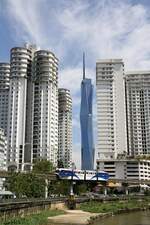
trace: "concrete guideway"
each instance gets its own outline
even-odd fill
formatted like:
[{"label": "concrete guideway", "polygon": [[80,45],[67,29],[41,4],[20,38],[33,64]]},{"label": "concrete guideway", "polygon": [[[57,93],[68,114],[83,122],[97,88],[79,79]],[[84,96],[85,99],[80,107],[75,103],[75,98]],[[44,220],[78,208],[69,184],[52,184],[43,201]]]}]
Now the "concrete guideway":
[{"label": "concrete guideway", "polygon": [[[115,182],[113,183],[117,182],[130,184],[145,184],[150,185],[150,180],[142,180],[136,179],[138,180],[129,179],[131,180],[127,179],[114,179],[110,178],[105,184],[105,181],[103,185],[106,186],[111,182]],[[55,172],[49,172],[51,173],[43,174],[35,174],[37,173],[33,174],[37,176],[37,177],[41,177],[47,179],[49,181],[53,180],[57,180],[57,177]],[[12,172],[1,170],[0,171],[0,178],[6,178],[12,176]],[[99,181],[90,181],[93,182],[101,182]],[[21,172],[25,174],[27,173],[25,172]],[[17,172],[13,172],[16,173],[17,175]],[[76,182],[78,182],[77,179]],[[85,182],[87,182],[86,180]]]}]

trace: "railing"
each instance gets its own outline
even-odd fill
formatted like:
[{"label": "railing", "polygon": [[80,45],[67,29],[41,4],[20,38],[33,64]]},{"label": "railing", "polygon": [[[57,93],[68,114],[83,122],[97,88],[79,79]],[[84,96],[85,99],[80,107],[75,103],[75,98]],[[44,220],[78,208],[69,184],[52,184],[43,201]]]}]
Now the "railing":
[{"label": "railing", "polygon": [[6,205],[15,204],[23,204],[34,203],[38,203],[42,202],[49,203],[59,202],[63,202],[67,200],[67,197],[51,197],[46,199],[44,198],[26,198],[16,199],[18,198],[14,199],[0,199],[0,208]]}]

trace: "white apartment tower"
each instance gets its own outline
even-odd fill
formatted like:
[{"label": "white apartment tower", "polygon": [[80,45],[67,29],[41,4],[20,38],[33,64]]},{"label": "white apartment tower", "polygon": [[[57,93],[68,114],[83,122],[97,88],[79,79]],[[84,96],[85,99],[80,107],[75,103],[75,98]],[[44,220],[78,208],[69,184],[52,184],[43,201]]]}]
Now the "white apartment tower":
[{"label": "white apartment tower", "polygon": [[0,170],[6,170],[6,160],[7,146],[7,140],[3,129],[1,127],[0,129]]},{"label": "white apartment tower", "polygon": [[59,104],[58,111],[58,159],[61,165],[62,163],[65,168],[69,168],[71,167],[72,159],[72,100],[70,95],[70,91],[67,89],[62,88],[58,89],[58,106]]},{"label": "white apartment tower", "polygon": [[130,72],[127,72],[125,77],[126,91],[127,113],[128,135],[128,154],[132,156],[150,154],[150,71],[134,71]]},{"label": "white apartment tower", "polygon": [[[28,108],[32,107],[28,105],[27,96],[30,95],[32,99],[32,93],[33,92],[29,93],[28,86],[28,82],[31,78],[32,72],[32,52],[33,50],[31,46],[26,46],[24,47],[16,47],[11,49],[10,64],[11,65],[10,72],[10,81],[9,104],[8,118],[7,139],[8,143],[7,158],[8,168],[12,168],[19,170],[24,170],[25,154],[26,146],[32,145],[27,139],[27,132],[32,129],[31,124],[27,125],[28,120],[32,119],[26,114]],[[30,128],[26,129],[29,125]]]},{"label": "white apartment tower", "polygon": [[7,130],[8,113],[8,104],[9,94],[10,78],[10,65],[11,64],[7,63],[0,62],[0,129],[1,127],[4,131],[4,132],[6,136]]},{"label": "white apartment tower", "polygon": [[124,75],[124,64],[122,59],[107,59],[105,60],[101,60],[97,61],[96,66],[96,83],[97,105],[97,140],[98,158],[103,159],[116,158],[120,154],[124,154],[127,150],[126,124],[126,119],[125,98]]},{"label": "white apartment tower", "polygon": [[52,52],[44,50],[40,50],[35,52],[34,57],[33,73],[34,85],[34,101],[33,124],[33,149],[32,160],[39,159],[46,159],[52,162],[55,166],[57,165],[58,147],[58,60]]},{"label": "white apartment tower", "polygon": [[[3,170],[7,170],[6,164],[6,160],[7,146],[7,142],[5,133],[3,129],[1,127],[0,129],[0,168],[1,172]],[[0,178],[0,192],[3,188],[3,184],[5,180],[5,178]]]}]

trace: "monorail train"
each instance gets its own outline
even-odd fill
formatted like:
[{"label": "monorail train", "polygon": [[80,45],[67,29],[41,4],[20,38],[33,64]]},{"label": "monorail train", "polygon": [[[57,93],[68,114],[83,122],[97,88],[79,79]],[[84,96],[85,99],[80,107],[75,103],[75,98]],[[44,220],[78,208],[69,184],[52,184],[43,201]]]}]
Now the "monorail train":
[{"label": "monorail train", "polygon": [[94,171],[84,170],[76,170],[61,168],[57,169],[56,170],[56,175],[57,175],[59,179],[76,180],[81,180],[94,181],[98,180],[96,181],[108,181],[109,177],[109,174],[107,172],[101,171],[96,171],[92,170]]}]

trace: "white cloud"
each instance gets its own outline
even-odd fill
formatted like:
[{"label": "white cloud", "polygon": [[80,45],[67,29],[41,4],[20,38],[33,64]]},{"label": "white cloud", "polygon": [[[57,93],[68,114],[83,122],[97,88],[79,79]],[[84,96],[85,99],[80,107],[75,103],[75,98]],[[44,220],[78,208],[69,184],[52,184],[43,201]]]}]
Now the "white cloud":
[{"label": "white cloud", "polygon": [[79,115],[78,116],[74,115],[72,122],[72,124],[74,129],[78,129],[80,133],[80,128]]},{"label": "white cloud", "polygon": [[[7,0],[7,8],[10,21],[12,25],[16,32],[15,34],[18,34],[16,38],[20,38],[18,36],[21,35],[24,42],[26,39],[34,42],[39,45],[42,42],[40,41],[41,39],[44,44],[46,37],[42,31],[43,27],[42,20],[40,14],[41,5],[41,1],[37,0],[31,0],[33,1],[25,0],[27,1],[15,0],[16,1],[11,0]],[[43,1],[43,5],[44,3],[46,1]]]},{"label": "white cloud", "polygon": [[71,90],[71,93],[74,97],[79,90],[81,84],[82,76],[82,68],[77,67],[73,68],[67,67],[69,68],[65,68],[65,69],[60,71],[59,76],[59,80],[60,86],[68,88]]},{"label": "white cloud", "polygon": [[[78,65],[75,67],[68,67],[62,70],[60,70],[59,77],[59,82],[61,87],[65,87],[71,90],[71,93],[73,97],[77,98],[77,94],[79,94],[80,86],[81,88],[82,74],[82,66]],[[96,78],[94,77],[94,73],[91,69],[87,68],[86,69],[86,73],[89,78]],[[90,77],[88,76],[89,74],[90,76]],[[76,100],[79,101],[79,99]]]},{"label": "white cloud", "polygon": [[74,144],[73,147],[72,161],[74,162],[78,170],[79,169],[81,168],[81,148],[80,144]]},{"label": "white cloud", "polygon": [[[94,64],[96,59],[100,58],[121,57],[125,59],[127,69],[140,68],[149,68],[150,41],[149,43],[150,35],[149,7],[141,4],[133,4],[128,1],[111,0],[95,1],[84,1],[80,0],[74,1],[61,1],[61,4],[57,2],[44,0],[28,0],[24,1],[18,0],[6,0],[6,15],[8,16],[10,23],[16,31],[12,36],[17,39],[22,39],[22,41],[31,41],[42,47],[49,48],[57,53],[59,58],[61,57],[62,63],[67,56],[67,61],[65,65],[76,59],[81,49],[85,49],[89,56],[89,65]],[[72,67],[69,68],[76,69],[76,65]],[[71,81],[71,74],[68,79]],[[81,78],[77,75],[76,73],[76,78]],[[74,85],[70,82],[71,87]],[[74,81],[74,73],[72,78]],[[68,64],[66,70],[68,70]],[[66,71],[67,74],[70,71]]]},{"label": "white cloud", "polygon": [[[128,68],[139,67],[147,66],[148,59],[147,57],[150,53],[150,44],[149,40],[150,36],[150,31],[149,10],[144,6],[139,4],[135,5],[128,3],[120,1],[103,1],[102,3],[98,2],[97,3],[96,7],[93,7],[93,10],[89,10],[91,2],[85,1],[79,1],[78,6],[73,8],[64,10],[60,16],[59,21],[64,28],[64,35],[67,40],[73,42],[77,40],[83,45],[92,53],[90,57],[95,59],[100,58],[123,57],[125,61]],[[86,13],[88,9],[91,13]]]}]

